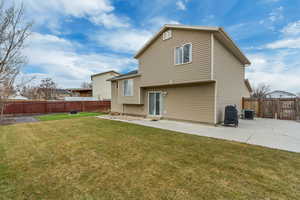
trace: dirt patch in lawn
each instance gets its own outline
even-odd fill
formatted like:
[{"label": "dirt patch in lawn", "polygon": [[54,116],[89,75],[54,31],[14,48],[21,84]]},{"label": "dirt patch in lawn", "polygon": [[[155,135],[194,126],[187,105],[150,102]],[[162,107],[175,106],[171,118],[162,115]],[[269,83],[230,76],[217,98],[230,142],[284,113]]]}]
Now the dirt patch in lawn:
[{"label": "dirt patch in lawn", "polygon": [[35,117],[29,116],[24,116],[20,117],[7,117],[2,120],[0,120],[0,125],[8,125],[20,123],[27,123],[38,122],[38,121]]}]

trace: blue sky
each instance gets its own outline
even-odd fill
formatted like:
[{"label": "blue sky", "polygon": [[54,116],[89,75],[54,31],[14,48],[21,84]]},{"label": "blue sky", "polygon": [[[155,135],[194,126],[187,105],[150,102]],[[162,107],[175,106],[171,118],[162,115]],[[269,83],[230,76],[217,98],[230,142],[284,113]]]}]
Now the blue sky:
[{"label": "blue sky", "polygon": [[224,1],[216,0],[94,0],[51,0],[47,1],[33,0],[14,0],[16,4],[24,2],[27,20],[34,21],[33,32],[23,53],[28,57],[28,63],[23,69],[23,73],[27,76],[35,75],[39,78],[51,77],[63,88],[79,86],[81,82],[88,81],[91,74],[113,69],[123,73],[137,68],[137,63],[133,56],[136,51],[165,23],[177,23],[190,25],[223,26],[253,64],[247,69],[246,76],[253,85],[264,83],[271,85],[272,89],[277,89],[300,92],[300,62],[299,58],[300,52],[300,17],[299,13],[300,5],[300,0],[228,0]]}]

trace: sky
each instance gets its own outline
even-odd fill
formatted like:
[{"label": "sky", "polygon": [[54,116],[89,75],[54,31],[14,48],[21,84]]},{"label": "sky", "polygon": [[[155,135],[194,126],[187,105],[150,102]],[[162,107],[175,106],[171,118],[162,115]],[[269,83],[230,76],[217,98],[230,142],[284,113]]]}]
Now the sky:
[{"label": "sky", "polygon": [[28,61],[21,71],[24,76],[35,76],[39,79],[49,77],[56,81],[61,88],[78,88],[83,81],[90,81],[90,75],[109,70],[114,70],[123,73],[136,69],[138,65],[133,56],[142,45],[165,24],[176,24],[214,26],[222,26],[250,60],[252,64],[246,69],[246,76],[253,86],[263,83],[270,85],[272,89],[286,90],[292,92],[300,92],[300,11],[300,0],[294,0],[169,0],[49,0],[45,1],[37,0],[10,0],[18,5],[23,2],[25,9],[25,20],[34,22],[31,35],[26,44],[24,54]]}]

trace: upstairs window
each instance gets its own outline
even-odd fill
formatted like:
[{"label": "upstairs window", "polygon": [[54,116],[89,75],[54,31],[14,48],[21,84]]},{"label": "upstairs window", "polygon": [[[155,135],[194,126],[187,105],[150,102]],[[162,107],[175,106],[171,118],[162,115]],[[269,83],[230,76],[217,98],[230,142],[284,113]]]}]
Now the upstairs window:
[{"label": "upstairs window", "polygon": [[176,65],[189,63],[192,62],[192,44],[188,43],[189,44],[184,44],[183,46],[177,47],[175,49],[175,63]]},{"label": "upstairs window", "polygon": [[123,83],[123,95],[126,96],[133,96],[133,79],[126,79],[128,80],[124,80]]}]

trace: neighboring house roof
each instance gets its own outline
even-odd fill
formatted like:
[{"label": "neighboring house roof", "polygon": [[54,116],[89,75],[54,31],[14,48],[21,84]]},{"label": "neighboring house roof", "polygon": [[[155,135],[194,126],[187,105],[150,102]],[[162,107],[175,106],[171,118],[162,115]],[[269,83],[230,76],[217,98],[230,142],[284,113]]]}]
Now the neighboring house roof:
[{"label": "neighboring house roof", "polygon": [[118,75],[119,75],[121,74],[113,70],[111,70],[109,71],[103,72],[91,75],[91,78],[93,78],[93,77],[102,75],[110,73],[114,73]]},{"label": "neighboring house roof", "polygon": [[138,70],[133,70],[135,71],[131,71],[127,73],[123,74],[120,75],[109,79],[107,80],[110,81],[117,80],[121,79],[130,78],[138,76],[140,76],[140,73],[139,75]]},{"label": "neighboring house roof", "polygon": [[276,90],[271,92],[265,95],[267,96],[271,96],[273,94],[280,94],[293,97],[297,97],[297,95],[293,93],[279,90]]},{"label": "neighboring house roof", "polygon": [[88,91],[92,91],[92,88],[73,88],[71,89],[67,89],[70,91],[75,92]]},{"label": "neighboring house roof", "polygon": [[250,93],[254,92],[253,91],[252,88],[248,79],[245,79],[244,81],[247,88]]},{"label": "neighboring house roof", "polygon": [[28,100],[28,98],[21,95],[17,95],[15,96],[11,96],[7,99],[16,100]]},{"label": "neighboring house roof", "polygon": [[70,91],[69,91],[65,89],[61,89],[57,88],[59,89],[55,89],[57,93],[62,94],[70,94]]},{"label": "neighboring house roof", "polygon": [[203,31],[214,32],[217,38],[238,58],[243,64],[248,65],[252,63],[248,60],[248,59],[243,53],[237,46],[231,38],[224,30],[222,27],[217,27],[197,26],[175,25],[169,24],[166,24],[161,28],[159,32],[154,35],[135,55],[134,58],[138,58],[156,39],[162,33],[166,30],[171,28],[174,29],[196,30]]}]

